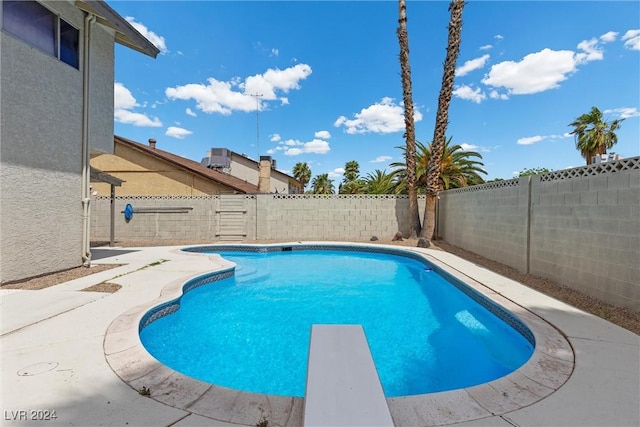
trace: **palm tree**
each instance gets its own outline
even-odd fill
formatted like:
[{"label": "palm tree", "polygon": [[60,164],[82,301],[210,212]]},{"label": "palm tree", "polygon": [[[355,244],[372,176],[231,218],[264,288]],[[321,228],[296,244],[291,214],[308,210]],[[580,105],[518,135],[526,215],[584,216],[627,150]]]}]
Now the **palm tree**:
[{"label": "palm tree", "polygon": [[[473,159],[482,159],[481,153],[463,150],[460,145],[451,145],[452,137],[448,137],[445,142],[442,153],[438,183],[438,191],[469,186],[483,183],[484,179],[479,174],[486,174],[481,161]],[[418,188],[419,191],[426,190],[427,183],[428,167],[431,157],[431,152],[433,144],[427,146],[417,141],[416,166],[416,173]],[[399,192],[403,192],[406,188],[406,184],[404,179],[406,167],[404,163],[396,162],[389,165],[392,167],[397,178]],[[401,145],[400,149],[405,149]]]},{"label": "palm tree", "polygon": [[400,61],[403,92],[405,129],[406,147],[406,174],[407,190],[409,198],[409,216],[410,236],[413,237],[419,235],[421,230],[417,196],[415,162],[415,127],[412,94],[412,87],[411,74],[409,60],[409,47],[407,27],[406,5],[405,0],[399,0],[399,25],[397,32],[400,48],[400,53],[399,57]]},{"label": "palm tree", "polygon": [[339,194],[359,194],[363,192],[364,183],[363,182],[359,175],[359,165],[357,161],[354,160],[346,162],[345,166],[345,170],[342,182],[339,187]]},{"label": "palm tree", "polygon": [[328,178],[328,173],[318,175],[313,179],[312,184],[312,194],[334,194],[334,185],[332,180]]},{"label": "palm tree", "polygon": [[570,133],[575,135],[576,148],[580,151],[581,155],[586,159],[586,164],[591,165],[593,156],[604,154],[617,143],[618,139],[615,131],[619,129],[624,119],[619,119],[608,122],[602,120],[603,114],[597,107],[592,107],[591,111],[578,117],[570,125],[575,129]]},{"label": "palm tree", "polygon": [[308,183],[311,177],[311,170],[309,166],[306,162],[298,162],[293,169],[293,175],[296,180],[299,181],[302,186],[302,191],[304,194],[306,184]]},{"label": "palm tree", "polygon": [[396,185],[395,181],[395,177],[393,173],[389,173],[376,169],[375,171],[368,173],[364,180],[365,194],[393,194]]},{"label": "palm tree", "polygon": [[448,111],[452,95],[456,64],[461,41],[462,17],[462,12],[465,4],[464,0],[453,0],[448,7],[451,13],[448,31],[448,39],[447,52],[444,64],[443,78],[438,103],[434,133],[429,164],[427,174],[426,201],[424,220],[424,225],[421,236],[432,240],[435,228],[435,216],[437,195],[439,190],[442,157],[446,131],[448,124]]}]

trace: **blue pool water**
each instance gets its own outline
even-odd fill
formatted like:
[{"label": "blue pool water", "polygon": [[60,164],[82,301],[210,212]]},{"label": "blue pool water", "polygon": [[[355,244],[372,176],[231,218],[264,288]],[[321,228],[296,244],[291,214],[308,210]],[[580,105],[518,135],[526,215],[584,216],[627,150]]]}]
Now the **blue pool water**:
[{"label": "blue pool water", "polygon": [[311,324],[362,324],[386,395],[390,397],[428,393],[466,387],[490,381],[505,375],[521,366],[533,353],[533,345],[521,334],[452,285],[428,265],[419,260],[395,254],[325,250],[295,250],[291,252],[216,252],[236,263],[235,276],[192,289],[181,297],[179,310],[147,324],[140,332],[142,343],[155,358],[175,370],[198,379],[218,385],[251,392],[300,397],[304,395]]}]

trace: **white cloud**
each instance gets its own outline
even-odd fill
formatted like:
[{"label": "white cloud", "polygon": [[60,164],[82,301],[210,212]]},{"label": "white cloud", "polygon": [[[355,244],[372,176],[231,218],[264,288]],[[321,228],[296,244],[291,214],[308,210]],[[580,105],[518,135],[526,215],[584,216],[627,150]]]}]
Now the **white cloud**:
[{"label": "white cloud", "polygon": [[501,40],[505,38],[502,35],[498,34],[499,35],[495,35],[494,38],[495,39]]},{"label": "white cloud", "polygon": [[492,99],[498,99],[505,100],[509,99],[509,96],[506,94],[497,92],[496,90],[492,90],[491,92],[490,90],[489,97]]},{"label": "white cloud", "polygon": [[561,135],[554,134],[550,135],[538,135],[530,137],[524,137],[517,140],[517,144],[522,145],[529,145],[545,140],[554,140],[568,138],[574,136],[567,132]]},{"label": "white cloud", "polygon": [[601,35],[599,39],[603,42],[606,43],[615,41],[617,36],[619,33],[618,32],[610,31],[606,33],[602,35]]},{"label": "white cloud", "polygon": [[392,159],[392,156],[382,155],[375,158],[375,159],[370,161],[370,163],[381,163],[386,162]]},{"label": "white cloud", "polygon": [[278,56],[279,54],[279,50],[275,48],[272,48],[271,50],[271,54],[274,56]]},{"label": "white cloud", "polygon": [[316,138],[325,139],[330,139],[331,137],[331,135],[329,131],[323,130],[324,131],[319,131],[314,134],[315,139]]},{"label": "white cloud", "polygon": [[192,134],[193,132],[183,128],[172,126],[171,126],[166,129],[165,135],[176,138],[177,139],[184,139],[184,137]]},{"label": "white cloud", "polygon": [[162,123],[157,117],[151,118],[144,114],[132,111],[134,108],[139,106],[132,94],[123,84],[116,82],[114,84],[114,121],[125,124],[131,124],[140,127],[161,127]]},{"label": "white cloud", "polygon": [[640,50],[640,29],[633,30],[629,30],[622,36],[622,40],[625,41],[624,46],[629,49],[634,50]]},{"label": "white cloud", "polygon": [[[314,139],[308,142],[304,142],[293,139],[283,141],[278,139],[278,146],[269,150],[269,154],[273,154],[279,152],[287,156],[294,156],[302,154],[327,154],[330,150],[329,143],[323,140],[318,139]],[[280,138],[279,134],[278,138]]]},{"label": "white cloud", "polygon": [[486,44],[488,45],[484,45],[479,48],[479,50],[489,50],[493,48],[494,47],[490,44]]},{"label": "white cloud", "polygon": [[477,150],[479,147],[479,146],[471,144],[465,143],[460,144],[462,150],[467,151]]},{"label": "white cloud", "polygon": [[609,109],[602,112],[605,114],[612,114],[612,113],[617,115],[619,119],[624,119],[634,117],[640,117],[640,112],[637,107],[621,107],[623,108]]},{"label": "white cloud", "polygon": [[603,55],[603,50],[597,46],[598,40],[594,38],[582,41],[576,46],[584,52],[576,53],[575,57],[577,64],[582,64],[596,60],[602,60],[604,56]]},{"label": "white cloud", "polygon": [[498,88],[506,88],[509,94],[532,94],[559,87],[559,83],[567,79],[568,75],[576,71],[576,60],[574,52],[566,50],[556,51],[546,48],[541,51],[526,55],[520,62],[506,61],[493,65],[487,75],[483,78],[482,83]]},{"label": "white cloud", "polygon": [[287,97],[281,97],[280,99],[281,105],[289,105],[289,101]]},{"label": "white cloud", "polygon": [[298,64],[294,66],[283,70],[277,69],[269,69],[263,74],[259,74],[249,77],[242,83],[238,86],[247,94],[261,94],[263,100],[276,100],[276,91],[282,91],[286,93],[293,89],[300,89],[299,82],[307,78],[312,73],[311,66],[304,64]]},{"label": "white cloud", "polygon": [[[404,115],[404,108],[402,103],[395,104],[392,98],[386,97],[379,102],[361,110],[359,113],[354,114],[354,119],[348,119],[344,116],[340,116],[334,123],[334,127],[339,127],[344,125],[348,134],[360,134],[371,133],[386,134],[405,130]],[[422,120],[422,114],[414,107],[414,119],[416,123]]]},{"label": "white cloud", "polygon": [[155,33],[151,31],[143,24],[136,21],[134,17],[129,16],[125,18],[136,30],[153,44],[159,49],[161,54],[168,53],[164,37],[160,36]]},{"label": "white cloud", "polygon": [[453,96],[455,96],[462,99],[469,100],[476,103],[480,103],[486,99],[486,95],[482,91],[480,88],[473,89],[471,86],[461,85],[453,90]]},{"label": "white cloud", "polygon": [[345,171],[344,168],[336,168],[331,171],[328,172],[328,177],[331,179],[335,179],[339,178],[343,175]]},{"label": "white cloud", "polygon": [[[196,107],[206,113],[218,113],[224,115],[229,115],[234,111],[242,111],[247,112],[254,111],[258,108],[262,109],[265,101],[278,100],[276,93],[281,92],[287,93],[291,90],[300,88],[299,82],[307,78],[312,72],[311,67],[305,64],[298,64],[292,67],[283,70],[275,69],[268,69],[265,73],[248,77],[243,81],[238,77],[234,78],[229,81],[219,81],[212,77],[208,79],[207,84],[192,83],[181,86],[167,88],[165,92],[168,98],[173,100],[177,99],[186,100],[192,99],[196,101]],[[288,104],[288,98],[280,98],[282,106]]]},{"label": "white cloud", "polygon": [[463,76],[474,70],[484,67],[490,57],[489,53],[482,56],[465,62],[462,66],[458,67],[455,71],[455,76]]},{"label": "white cloud", "polygon": [[517,144],[522,145],[530,145],[543,140],[544,138],[543,136],[537,135],[536,136],[528,137],[521,138],[517,140]]},{"label": "white cloud", "polygon": [[195,112],[193,112],[190,108],[186,108],[186,114],[190,116],[195,117],[197,116]]},{"label": "white cloud", "polygon": [[277,142],[281,141],[281,137],[278,133],[270,135],[270,141],[273,142]]}]

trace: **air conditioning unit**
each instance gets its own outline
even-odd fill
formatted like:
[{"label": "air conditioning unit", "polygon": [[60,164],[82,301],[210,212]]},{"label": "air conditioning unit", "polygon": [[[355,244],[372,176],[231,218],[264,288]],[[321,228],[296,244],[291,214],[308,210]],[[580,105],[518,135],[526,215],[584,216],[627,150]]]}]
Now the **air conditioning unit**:
[{"label": "air conditioning unit", "polygon": [[202,159],[201,164],[206,167],[212,169],[226,169],[230,168],[231,164],[231,151],[225,148],[213,148],[208,152],[209,156]]}]

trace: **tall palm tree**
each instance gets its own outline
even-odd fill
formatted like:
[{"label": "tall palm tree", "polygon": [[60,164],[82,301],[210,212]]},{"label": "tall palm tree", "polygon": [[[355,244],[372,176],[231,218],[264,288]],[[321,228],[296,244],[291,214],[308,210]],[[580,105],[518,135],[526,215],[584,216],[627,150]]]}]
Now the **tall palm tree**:
[{"label": "tall palm tree", "polygon": [[312,194],[334,194],[334,185],[332,180],[328,178],[328,173],[318,175],[313,179],[312,184]]},{"label": "tall palm tree", "polygon": [[306,162],[297,162],[293,169],[293,175],[296,180],[299,181],[302,186],[302,191],[304,194],[305,188],[311,177],[311,170],[309,166]]},{"label": "tall palm tree", "polygon": [[[483,183],[484,181],[480,174],[486,174],[486,170],[482,169],[481,154],[477,152],[463,150],[461,145],[451,145],[452,137],[446,139],[443,149],[438,184],[439,191]],[[417,141],[416,166],[416,172],[418,188],[419,193],[426,189],[428,169],[433,144],[427,146]],[[406,188],[406,184],[404,179],[406,167],[404,163],[398,162],[389,164],[394,170],[398,184],[398,191],[403,192]],[[400,149],[405,149],[401,145]]]},{"label": "tall palm tree", "polygon": [[359,165],[357,161],[354,160],[346,162],[345,166],[345,170],[342,183],[339,186],[339,194],[359,194],[363,192],[364,186],[363,180],[359,177]]},{"label": "tall palm tree", "polygon": [[389,173],[376,169],[375,171],[368,173],[364,180],[365,190],[366,194],[392,194],[396,185],[395,181],[395,177],[393,173]]},{"label": "tall palm tree", "polygon": [[578,117],[570,125],[575,128],[571,133],[575,136],[576,147],[586,160],[587,165],[591,164],[593,156],[604,154],[617,143],[618,139],[616,132],[620,127],[621,123],[624,119],[618,119],[610,122],[604,121],[602,112],[597,107],[592,107],[591,111]]},{"label": "tall palm tree", "polygon": [[435,220],[436,202],[438,193],[443,149],[442,148],[445,143],[445,136],[448,123],[448,111],[452,95],[456,64],[461,41],[462,13],[465,4],[464,0],[454,0],[449,4],[450,18],[448,30],[448,39],[447,52],[444,64],[443,78],[438,103],[433,141],[431,150],[432,154],[429,162],[427,174],[426,201],[424,220],[424,225],[421,236],[432,240],[435,228]]},{"label": "tall palm tree", "polygon": [[415,165],[415,127],[412,94],[412,88],[411,73],[409,61],[409,47],[407,26],[406,5],[405,0],[399,0],[399,25],[397,32],[400,48],[400,55],[401,75],[403,91],[404,112],[406,147],[406,174],[407,190],[409,198],[409,219],[410,233],[411,237],[420,235],[421,229],[417,196]]}]

